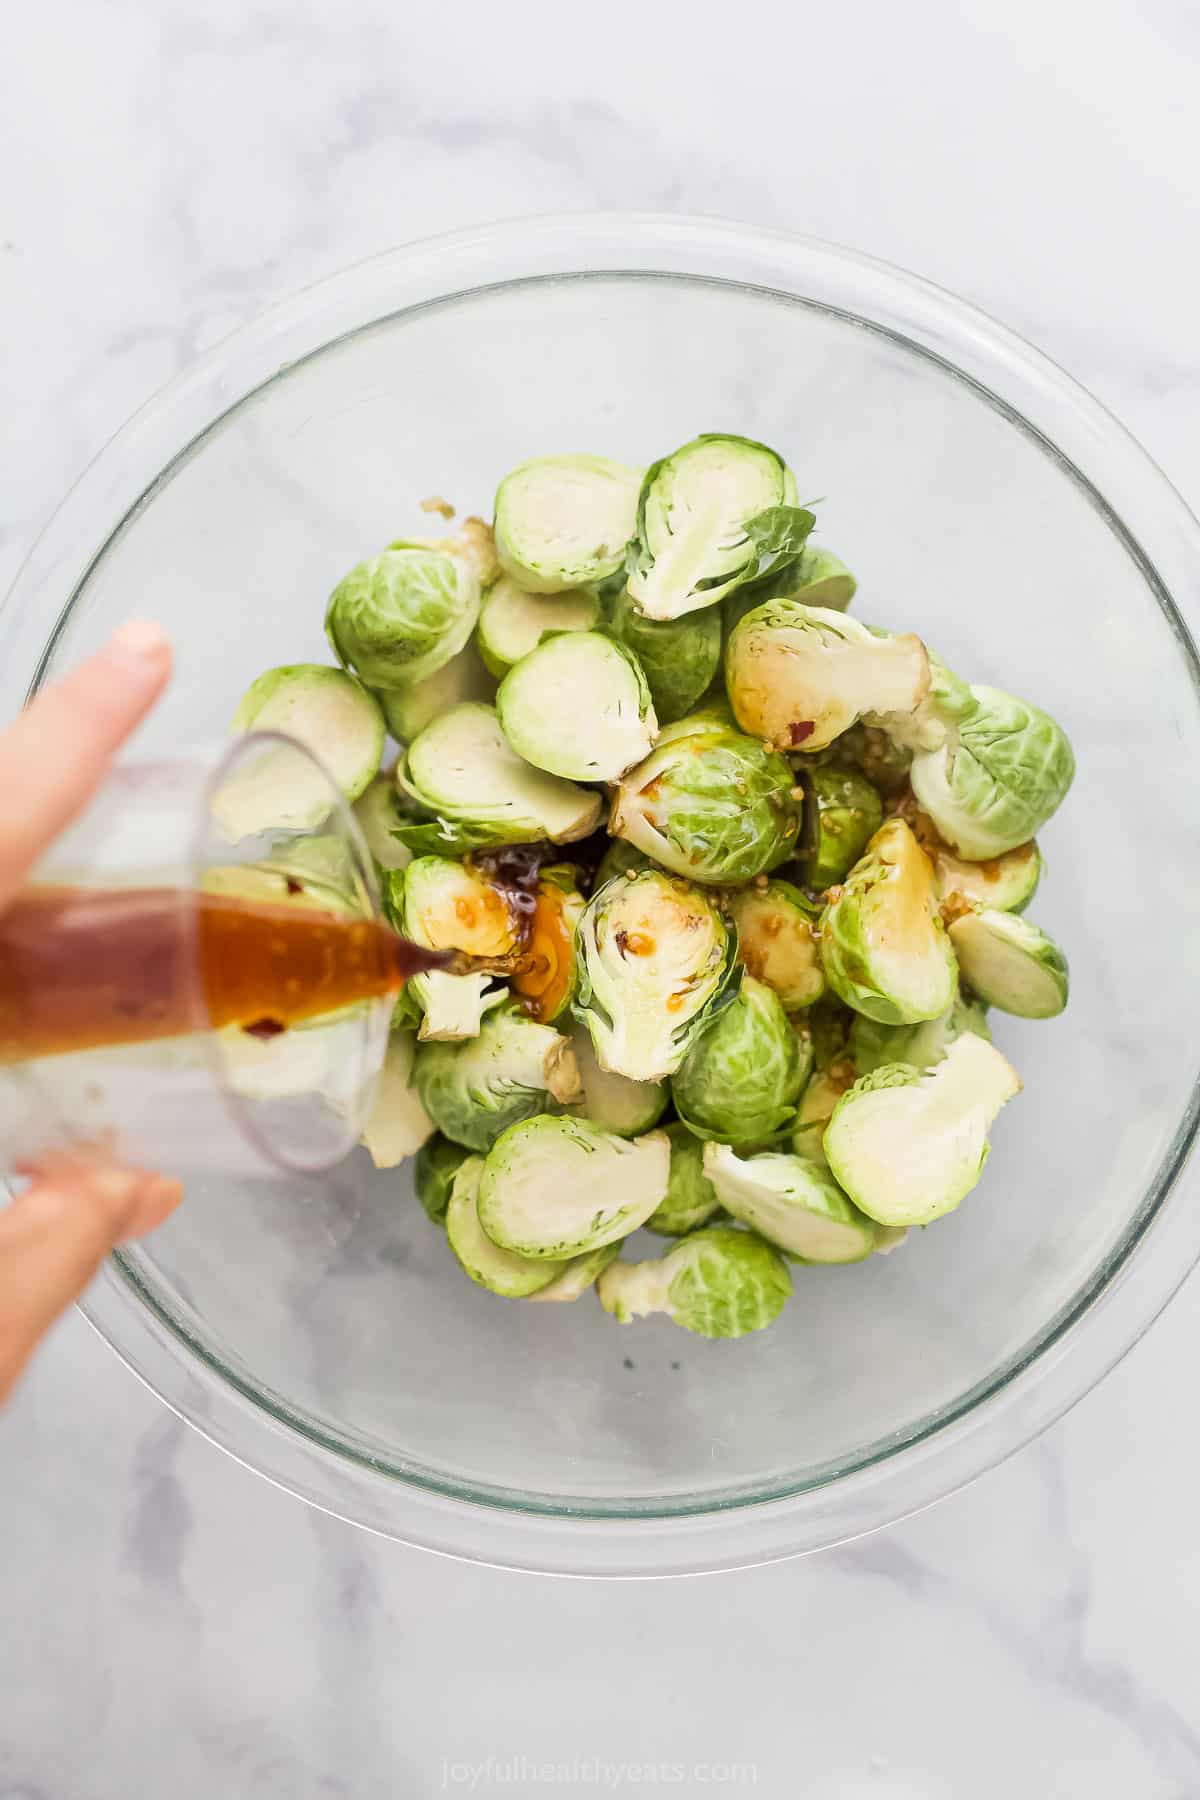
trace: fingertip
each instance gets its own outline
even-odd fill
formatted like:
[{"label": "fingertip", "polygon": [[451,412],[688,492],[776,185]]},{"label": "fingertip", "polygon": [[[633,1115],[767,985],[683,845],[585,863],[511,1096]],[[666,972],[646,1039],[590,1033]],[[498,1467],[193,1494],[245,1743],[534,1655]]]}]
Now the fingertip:
[{"label": "fingertip", "polygon": [[177,1208],[183,1197],[183,1185],[179,1180],[158,1176],[151,1176],[144,1179],[138,1191],[128,1220],[122,1232],[121,1242],[129,1241],[140,1237],[158,1228]]},{"label": "fingertip", "polygon": [[127,621],[114,632],[99,654],[108,663],[144,678],[165,678],[170,670],[172,659],[172,646],[165,630],[156,620],[135,618]]}]

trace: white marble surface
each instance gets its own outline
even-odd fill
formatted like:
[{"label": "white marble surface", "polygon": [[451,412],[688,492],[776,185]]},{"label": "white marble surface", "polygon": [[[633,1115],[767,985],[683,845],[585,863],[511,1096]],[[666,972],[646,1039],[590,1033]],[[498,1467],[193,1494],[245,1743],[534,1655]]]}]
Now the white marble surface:
[{"label": "white marble surface", "polygon": [[[1047,1800],[1180,1800],[1200,1794],[1200,1543],[1194,1525],[1200,1476],[1200,1307],[1195,1283],[1092,1399],[1021,1457],[930,1513],[847,1551],[750,1574],[664,1585],[565,1584],[462,1568],[369,1539],[274,1492],[162,1412],[73,1317],[57,1331],[0,1430],[0,1796],[12,1800],[421,1796],[451,1791],[657,1793],[675,1765],[674,1790],[860,1800],[1001,1800],[1020,1788]],[[489,216],[556,207],[629,206],[728,213],[840,239],[925,272],[1024,330],[1124,417],[1190,498],[1200,503],[1200,285],[1195,252],[1200,14],[1192,0],[1077,0],[970,7],[948,0],[806,9],[770,0],[751,12],[609,0],[594,19],[556,0],[448,7],[405,0],[40,0],[11,20],[0,71],[0,341],[3,444],[0,576],[6,579],[63,489],[124,416],[194,353],[288,290],[387,244]],[[577,1763],[550,1783],[535,1765]]]}]

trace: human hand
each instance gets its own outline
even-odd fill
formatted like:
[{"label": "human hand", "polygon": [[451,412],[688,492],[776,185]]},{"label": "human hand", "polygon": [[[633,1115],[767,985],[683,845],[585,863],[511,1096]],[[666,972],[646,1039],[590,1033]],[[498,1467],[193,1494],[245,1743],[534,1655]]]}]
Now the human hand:
[{"label": "human hand", "polygon": [[[49,844],[81,812],[105,778],[114,755],[160,695],[171,673],[171,645],[158,625],[134,620],[120,629],[100,651],[62,681],[42,691],[19,719],[0,736],[0,911],[12,901]],[[0,1216],[0,1399],[2,1403],[42,1334],[86,1286],[111,1248],[158,1226],[180,1202],[181,1184],[146,1171],[120,1166],[95,1149],[52,1153],[20,1172],[32,1176],[31,1184]]]}]

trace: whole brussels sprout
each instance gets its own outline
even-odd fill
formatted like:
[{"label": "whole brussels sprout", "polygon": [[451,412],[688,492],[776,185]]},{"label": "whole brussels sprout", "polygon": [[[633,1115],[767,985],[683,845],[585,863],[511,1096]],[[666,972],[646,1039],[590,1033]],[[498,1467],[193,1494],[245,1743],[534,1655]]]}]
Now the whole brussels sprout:
[{"label": "whole brussels sprout", "polygon": [[821,892],[844,879],[882,823],[883,812],[880,794],[862,774],[832,765],[810,769],[804,776],[805,801],[804,820],[798,853],[806,885]]},{"label": "whole brussels sprout", "polygon": [[439,550],[417,547],[391,548],[355,567],[332,592],[326,614],[326,634],[338,660],[371,687],[383,689],[412,686],[436,672],[462,651],[474,628],[480,604],[480,579],[467,560]]},{"label": "whole brussels sprout", "polygon": [[742,1159],[727,1145],[709,1142],[704,1151],[704,1168],[724,1209],[793,1260],[814,1264],[844,1264],[862,1261],[876,1249],[876,1225],[849,1200],[822,1164],[784,1153],[763,1153]]},{"label": "whole brussels sprout", "polygon": [[737,928],[740,959],[750,974],[776,992],[785,1010],[791,1012],[812,1006],[824,992],[825,980],[819,954],[818,909],[798,888],[778,878],[761,887],[749,886],[730,894],[727,906]]},{"label": "whole brussels sprout", "polygon": [[508,744],[493,708],[465,702],[435,720],[411,743],[396,773],[401,789],[434,818],[430,822],[399,826],[400,839],[417,854],[451,855],[459,851],[507,843],[575,841],[592,834],[602,812],[601,795],[530,767]]},{"label": "whole brussels sprout", "polygon": [[698,1137],[722,1141],[744,1150],[760,1149],[775,1139],[795,1117],[795,1103],[812,1068],[810,1039],[795,1032],[775,992],[747,975],[733,1001],[697,1036],[672,1080],[672,1094],[679,1117]]},{"label": "whole brussels sprout", "polygon": [[877,832],[842,888],[832,890],[821,920],[822,953],[827,981],[840,998],[855,1010],[886,1024],[911,1024],[937,1017],[948,1009],[957,992],[958,968],[936,904],[931,864],[904,820],[892,818]]},{"label": "whole brussels sprout", "polygon": [[429,1219],[435,1224],[444,1225],[453,1181],[460,1167],[473,1153],[437,1133],[424,1143],[417,1153],[414,1168],[414,1184],[417,1198]]},{"label": "whole brussels sprout", "polygon": [[568,1040],[548,1026],[537,1024],[512,1006],[491,1011],[482,1021],[478,1035],[463,1042],[432,1041],[418,1046],[414,1074],[417,1090],[433,1124],[454,1142],[485,1152],[510,1125],[547,1111],[554,1103],[572,1104],[582,1097],[577,1068]]},{"label": "whole brussels sprout", "polygon": [[915,797],[949,846],[968,862],[1000,857],[1031,839],[1060,806],[1073,780],[1075,763],[1068,737],[1050,716],[1024,701],[987,686],[971,686],[972,707],[956,719],[942,746],[915,753],[910,776]]},{"label": "whole brussels sprout", "polygon": [[497,554],[504,571],[524,589],[537,593],[554,593],[606,580],[622,566],[626,545],[634,533],[641,472],[597,455],[559,455],[533,458],[518,467],[502,480],[496,494],[494,531]]},{"label": "whole brussels sprout", "polygon": [[949,926],[949,935],[964,979],[984,1003],[1018,1016],[1039,1019],[1055,1017],[1066,1008],[1069,989],[1068,961],[1058,945],[1041,929],[1026,919],[991,908],[976,908],[962,915]]},{"label": "whole brussels sprout", "polygon": [[968,1031],[954,1041],[943,1060],[923,1073],[905,1065],[886,1065],[859,1079],[838,1104],[824,1134],[824,1154],[836,1180],[861,1210],[883,1225],[901,1227],[928,1223],[954,1209],[978,1182],[989,1151],[988,1128],[1004,1104],[1021,1090],[1020,1078],[1000,1053],[980,1036]]},{"label": "whole brussels sprout", "polygon": [[661,1202],[667,1190],[670,1152],[666,1135],[657,1131],[629,1141],[583,1120],[554,1115],[525,1119],[504,1132],[489,1151],[479,1189],[479,1219],[488,1236],[501,1247],[532,1258],[569,1258],[590,1253],[620,1239],[637,1229]]},{"label": "whole brussels sprout", "polygon": [[649,756],[625,776],[614,798],[610,829],[662,865],[689,879],[716,885],[744,881],[785,861],[791,853],[800,824],[801,810],[793,794],[794,778],[785,757],[763,749],[762,742],[719,727],[678,735],[664,735]]},{"label": "whole brussels sprout", "polygon": [[769,1326],[778,1316],[792,1291],[791,1275],[781,1254],[751,1232],[728,1226],[713,1226],[689,1233],[657,1260],[638,1263],[613,1262],[596,1283],[602,1307],[621,1323],[663,1312],[685,1330],[713,1339],[732,1339]]},{"label": "whole brussels sprout", "polygon": [[306,830],[321,827],[331,811],[329,777],[350,802],[361,795],[378,772],[385,742],[384,719],[376,699],[352,676],[339,669],[301,663],[264,672],[246,691],[232,721],[233,733],[276,732],[295,740],[318,759],[320,766],[285,743],[239,763],[222,779],[212,803],[213,818],[232,841],[274,829]]},{"label": "whole brussels sprout", "polygon": [[778,599],[764,603],[741,620],[730,637],[726,651],[726,685],[740,729],[783,750],[819,751],[862,718],[900,734],[906,722],[917,721],[930,687],[929,661],[920,639],[911,634],[885,635],[827,608],[808,607],[794,600]]},{"label": "whole brussels sprout", "polygon": [[674,1121],[665,1128],[670,1144],[670,1170],[667,1195],[645,1223],[647,1229],[666,1236],[682,1236],[707,1223],[720,1211],[720,1203],[714,1188],[704,1172],[704,1145],[681,1121]]},{"label": "whole brussels sprout", "polygon": [[734,937],[716,906],[701,892],[654,869],[616,878],[592,895],[578,928],[582,970],[574,1014],[587,1027],[601,1068],[639,1082],[657,1082],[676,1072],[698,1030],[732,1000],[741,978]]},{"label": "whole brussels sprout", "polygon": [[652,867],[651,859],[622,839],[611,838],[597,867],[593,883],[593,892],[597,892],[618,875],[645,870]]},{"label": "whole brussels sprout", "polygon": [[646,680],[635,657],[625,646],[599,632],[577,632],[554,635],[515,665],[502,680],[497,697],[497,714],[508,742],[526,762],[553,775],[588,782],[612,782],[647,755],[659,729]]},{"label": "whole brussels sprout", "polygon": [[663,726],[684,717],[709,689],[721,664],[722,624],[719,608],[710,608],[673,620],[653,620],[641,613],[624,591],[613,601],[611,623],[614,634],[636,657],[648,683],[659,724]]},{"label": "whole brussels sprout", "polygon": [[545,1288],[565,1272],[566,1261],[534,1260],[498,1246],[483,1229],[478,1212],[478,1201],[485,1164],[481,1157],[469,1155],[454,1176],[445,1221],[449,1245],[465,1273],[478,1285],[505,1298],[526,1298]]},{"label": "whole brussels sprout", "polygon": [[780,456],[766,446],[743,437],[705,433],[651,466],[644,475],[638,502],[636,543],[631,547],[628,592],[638,609],[653,620],[673,620],[718,603],[739,584],[760,572],[764,558],[764,533],[769,544],[768,556],[779,553],[771,534],[774,513],[786,513],[787,547],[800,551],[814,520],[795,506],[795,480]]},{"label": "whole brussels sprout", "polygon": [[812,1039],[814,1067],[817,1071],[826,1070],[849,1057],[848,1042],[854,1022],[859,1016],[835,995],[827,993],[805,1014]]},{"label": "whole brussels sprout", "polygon": [[377,1168],[392,1168],[417,1153],[434,1132],[435,1127],[412,1083],[416,1047],[412,1033],[394,1030],[390,1035],[370,1114],[361,1139]]},{"label": "whole brussels sprout", "polygon": [[889,1026],[860,1014],[856,1015],[850,1032],[848,1049],[857,1075],[865,1075],[884,1065],[905,1064],[919,1070],[933,1067],[944,1058],[951,1044],[966,1031],[972,1032],[990,1042],[990,1035],[984,1007],[959,995],[949,1009],[937,1018],[914,1025]]}]

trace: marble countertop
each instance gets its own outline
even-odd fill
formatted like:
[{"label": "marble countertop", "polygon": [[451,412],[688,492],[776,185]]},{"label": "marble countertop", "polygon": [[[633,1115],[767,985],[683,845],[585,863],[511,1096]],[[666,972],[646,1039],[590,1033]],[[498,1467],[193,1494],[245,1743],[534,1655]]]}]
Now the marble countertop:
[{"label": "marble countertop", "polygon": [[[836,1800],[1000,1800],[1031,1787],[1041,1800],[1189,1800],[1200,1793],[1200,1538],[1194,1525],[1200,1474],[1200,1305],[1195,1282],[1092,1398],[1024,1454],[933,1511],[842,1552],[743,1574],[665,1584],[562,1583],[463,1567],[371,1539],[276,1492],[186,1430],[117,1365],[75,1315],[58,1328],[0,1429],[0,1796],[12,1800],[115,1800],[128,1794],[256,1800],[484,1793],[709,1791]],[[4,412],[0,584],[79,469],[131,410],[199,350],[295,287],[388,244],[500,214],[601,206],[723,213],[838,239],[916,269],[988,308],[1053,355],[1125,420],[1195,505],[1200,503],[1200,287],[1195,252],[1200,12],[1187,0],[1099,0],[973,8],[942,0],[804,10],[766,0],[736,33],[716,10],[609,0],[594,28],[551,0],[447,9],[428,0],[348,0],[336,9],[293,0],[42,0],[14,22],[0,78],[0,359]]]}]

